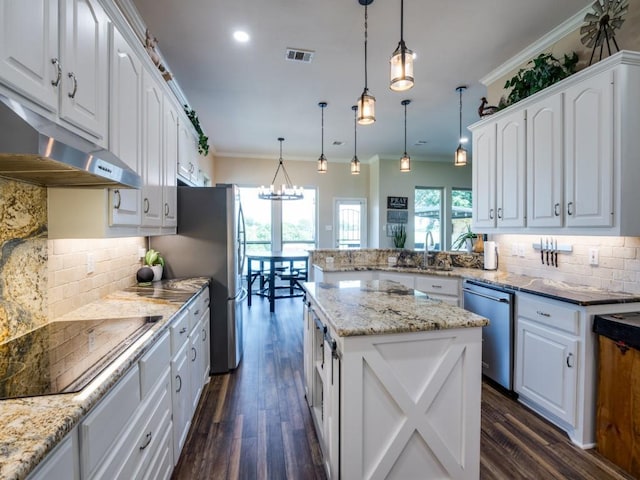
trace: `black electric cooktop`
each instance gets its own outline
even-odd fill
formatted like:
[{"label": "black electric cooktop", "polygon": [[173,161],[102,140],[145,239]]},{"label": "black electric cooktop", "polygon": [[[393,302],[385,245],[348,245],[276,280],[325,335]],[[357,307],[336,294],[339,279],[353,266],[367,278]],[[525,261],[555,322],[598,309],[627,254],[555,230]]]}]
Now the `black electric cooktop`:
[{"label": "black electric cooktop", "polygon": [[0,344],[0,399],[23,397],[76,392],[82,389],[118,356],[146,332],[162,316],[145,316],[141,317],[53,322],[10,341]]}]

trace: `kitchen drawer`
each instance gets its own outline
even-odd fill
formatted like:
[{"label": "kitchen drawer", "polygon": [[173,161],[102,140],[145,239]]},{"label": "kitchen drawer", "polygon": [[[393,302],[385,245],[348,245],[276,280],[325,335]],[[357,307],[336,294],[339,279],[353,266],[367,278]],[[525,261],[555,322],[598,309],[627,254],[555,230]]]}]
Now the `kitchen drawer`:
[{"label": "kitchen drawer", "polygon": [[415,281],[415,289],[427,293],[433,293],[441,295],[452,295],[458,297],[460,288],[460,280],[456,279],[430,276],[417,275]]},{"label": "kitchen drawer", "polygon": [[136,410],[140,403],[139,369],[137,363],[130,370],[113,388],[109,394],[96,406],[81,424],[79,429],[81,457],[81,478],[90,478]]},{"label": "kitchen drawer", "polygon": [[172,434],[171,428],[167,428],[162,439],[159,443],[159,447],[156,447],[157,452],[154,452],[154,457],[145,472],[142,472],[142,480],[170,480],[174,464]]},{"label": "kitchen drawer", "polygon": [[171,356],[175,355],[187,342],[190,329],[190,314],[189,309],[184,308],[172,322],[170,327],[171,345]]},{"label": "kitchen drawer", "polygon": [[140,478],[163,440],[167,431],[171,429],[171,405],[170,378],[167,372],[146,401],[142,403],[130,426],[110,451],[110,455],[93,478],[93,480],[129,479]]},{"label": "kitchen drawer", "polygon": [[140,384],[141,398],[144,399],[163,374],[168,369],[171,356],[170,347],[170,332],[166,332],[139,361],[140,377]]},{"label": "kitchen drawer", "polygon": [[207,310],[209,306],[210,301],[209,294],[209,289],[205,288],[189,305],[190,319],[189,325],[190,327],[190,331],[197,325],[203,314]]},{"label": "kitchen drawer", "polygon": [[575,335],[580,335],[579,311],[574,308],[546,300],[538,296],[532,296],[525,294],[517,294],[517,308],[518,316],[525,317],[531,320],[551,327],[558,330],[562,330]]}]

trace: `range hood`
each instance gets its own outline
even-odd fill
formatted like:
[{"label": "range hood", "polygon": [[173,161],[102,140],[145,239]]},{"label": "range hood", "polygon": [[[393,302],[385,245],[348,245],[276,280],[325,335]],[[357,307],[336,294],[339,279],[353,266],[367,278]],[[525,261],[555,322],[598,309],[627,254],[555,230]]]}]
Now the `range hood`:
[{"label": "range hood", "polygon": [[51,187],[113,187],[138,188],[142,186],[141,177],[125,163],[110,152],[95,145],[66,130],[52,121],[32,111],[15,101],[0,94],[0,177]]}]

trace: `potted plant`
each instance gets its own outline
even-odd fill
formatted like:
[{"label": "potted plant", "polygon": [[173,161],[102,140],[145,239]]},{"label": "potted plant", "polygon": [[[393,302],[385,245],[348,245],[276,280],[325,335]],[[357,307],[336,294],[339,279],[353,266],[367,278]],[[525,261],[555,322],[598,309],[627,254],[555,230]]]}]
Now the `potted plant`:
[{"label": "potted plant", "polygon": [[477,240],[477,235],[472,232],[470,225],[467,225],[467,229],[460,234],[453,243],[452,248],[456,250],[460,250],[464,244],[466,246],[467,250],[470,254],[473,249],[473,243],[476,238]]},{"label": "potted plant", "polygon": [[146,253],[144,259],[144,264],[148,266],[153,270],[154,274],[153,281],[157,281],[161,280],[165,263],[164,259],[159,252],[153,249],[149,249]]},{"label": "potted plant", "polygon": [[393,240],[395,248],[404,248],[406,240],[406,231],[405,227],[402,223],[401,225],[394,226],[392,231],[393,233]]}]

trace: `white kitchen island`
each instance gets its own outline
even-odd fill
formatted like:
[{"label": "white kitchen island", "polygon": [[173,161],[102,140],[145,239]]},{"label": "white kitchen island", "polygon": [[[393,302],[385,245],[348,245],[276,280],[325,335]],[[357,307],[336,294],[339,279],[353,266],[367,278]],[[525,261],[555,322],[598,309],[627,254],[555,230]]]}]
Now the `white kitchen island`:
[{"label": "white kitchen island", "polygon": [[350,281],[334,283],[305,283],[304,368],[306,393],[320,442],[326,471],[330,479],[478,479],[480,462],[481,340],[481,327],[488,323],[484,318],[440,301],[393,281]]}]

